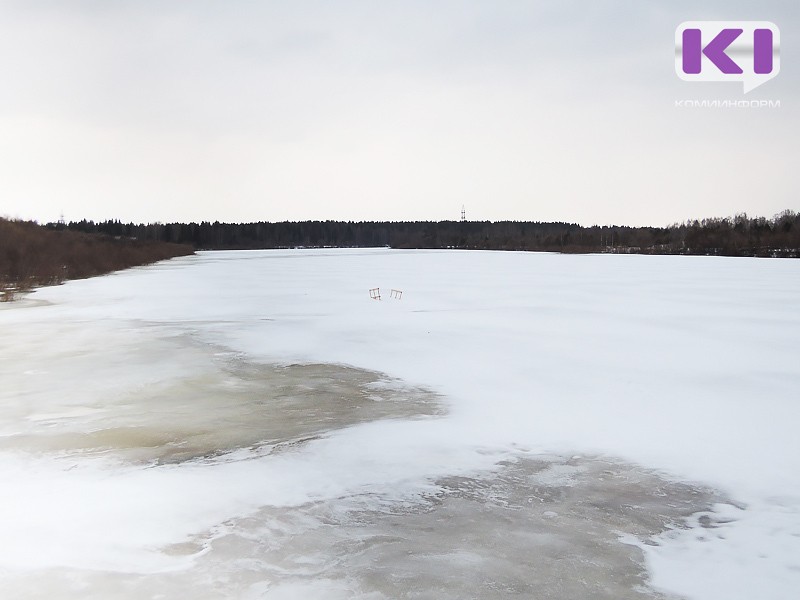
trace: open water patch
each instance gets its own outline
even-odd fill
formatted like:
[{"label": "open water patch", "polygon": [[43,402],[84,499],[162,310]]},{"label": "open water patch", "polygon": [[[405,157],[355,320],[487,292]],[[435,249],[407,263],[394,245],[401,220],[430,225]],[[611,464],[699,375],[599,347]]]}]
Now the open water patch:
[{"label": "open water patch", "polygon": [[166,464],[197,460],[218,460],[239,450],[260,455],[288,445],[295,445],[337,429],[376,420],[421,417],[445,414],[444,403],[433,393],[375,372],[335,364],[301,364],[279,365],[248,362],[236,355],[221,352],[201,371],[132,390],[119,389],[113,396],[90,405],[34,415],[38,426],[18,434],[0,437],[0,449],[70,456],[83,455],[139,463]]}]

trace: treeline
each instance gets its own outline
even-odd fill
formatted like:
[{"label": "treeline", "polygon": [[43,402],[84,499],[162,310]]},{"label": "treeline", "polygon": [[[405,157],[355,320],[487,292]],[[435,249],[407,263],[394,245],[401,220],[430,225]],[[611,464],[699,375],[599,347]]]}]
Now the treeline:
[{"label": "treeline", "polygon": [[178,256],[192,254],[192,246],[155,241],[134,240],[126,237],[66,230],[66,227],[43,227],[33,222],[0,219],[0,301],[13,299],[14,294],[37,286],[56,284],[65,280],[89,277]]},{"label": "treeline", "polygon": [[717,218],[691,221],[666,227],[582,226],[570,223],[522,222],[512,221],[490,222],[467,221],[415,222],[349,222],[337,221],[263,222],[239,224],[214,222],[153,224],[125,224],[118,221],[95,222],[91,221],[71,222],[67,225],[47,224],[51,228],[103,234],[141,240],[189,244],[198,249],[261,249],[307,247],[340,247],[447,248],[546,251],[574,253],[596,252],[793,257],[800,255],[800,215],[788,209],[771,219],[762,217],[754,218],[741,214],[731,218]]}]

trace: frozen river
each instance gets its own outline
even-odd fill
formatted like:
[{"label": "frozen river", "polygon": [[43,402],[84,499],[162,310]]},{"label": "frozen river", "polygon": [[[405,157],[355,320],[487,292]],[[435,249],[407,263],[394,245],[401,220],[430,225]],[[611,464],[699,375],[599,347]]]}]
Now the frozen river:
[{"label": "frozen river", "polygon": [[[800,573],[800,261],[716,258],[390,250],[295,250],[207,253],[48,289],[0,308],[0,583],[4,598],[241,598],[245,599],[534,598],[609,598],[781,599],[796,597]],[[371,300],[368,290],[379,286],[383,300]]]}]

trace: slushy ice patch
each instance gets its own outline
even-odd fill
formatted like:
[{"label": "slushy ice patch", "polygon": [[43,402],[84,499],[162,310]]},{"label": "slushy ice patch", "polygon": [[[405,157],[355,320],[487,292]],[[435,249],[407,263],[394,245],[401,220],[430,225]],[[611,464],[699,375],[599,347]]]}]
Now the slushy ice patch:
[{"label": "slushy ice patch", "polygon": [[228,356],[208,364],[203,374],[193,374],[131,391],[121,390],[106,406],[86,407],[43,420],[38,430],[0,437],[0,448],[48,453],[92,455],[137,462],[171,463],[195,459],[216,459],[236,450],[264,452],[283,445],[305,441],[326,432],[356,424],[391,418],[402,418],[443,413],[442,405],[434,394],[373,372],[331,364],[266,365],[250,363]]},{"label": "slushy ice patch", "polygon": [[[195,554],[195,561],[188,570],[144,575],[54,569],[40,575],[37,586],[45,598],[48,584],[63,598],[141,597],[246,598],[262,599],[307,598],[380,600],[421,598],[435,600],[536,598],[542,600],[635,600],[672,598],[649,588],[642,550],[624,539],[652,540],[653,536],[684,523],[684,518],[710,507],[721,499],[710,489],[669,481],[639,467],[604,459],[528,456],[501,464],[499,470],[479,477],[447,477],[436,482],[436,491],[409,502],[386,503],[367,493],[289,507],[266,506],[246,518],[234,519],[183,544],[161,548],[174,555]],[[25,575],[8,580],[13,589],[25,589]]]},{"label": "slushy ice patch", "polygon": [[[422,499],[418,505],[386,507],[378,512],[358,507],[358,501],[310,506],[292,515],[264,509],[260,534],[253,536],[232,530],[229,535],[213,543],[262,560],[268,565],[261,574],[275,589],[311,586],[315,580],[333,581],[354,592],[353,596],[373,599],[424,598],[442,600],[470,598],[607,599],[666,598],[647,587],[647,575],[641,550],[620,540],[629,535],[642,540],[681,524],[684,518],[720,499],[710,490],[670,481],[631,465],[599,459],[549,458],[526,458],[506,465],[490,477],[455,477],[439,480],[439,493]],[[213,551],[201,560],[214,561]],[[246,527],[259,527],[254,519]]]}]

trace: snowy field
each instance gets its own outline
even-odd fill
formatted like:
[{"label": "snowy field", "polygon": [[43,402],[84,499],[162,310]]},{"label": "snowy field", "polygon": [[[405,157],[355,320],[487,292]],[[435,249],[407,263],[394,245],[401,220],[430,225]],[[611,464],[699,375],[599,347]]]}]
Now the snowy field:
[{"label": "snowy field", "polygon": [[[0,587],[3,598],[514,598],[690,598],[700,600],[795,599],[800,581],[800,260],[389,250],[298,250],[208,253],[38,291],[20,302],[0,306]],[[382,301],[370,300],[368,288],[381,287]],[[389,298],[389,289],[403,290],[402,300]]]}]

